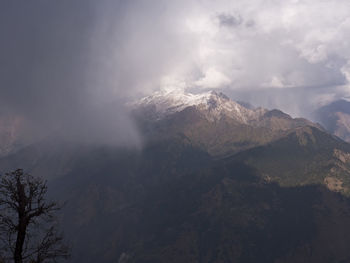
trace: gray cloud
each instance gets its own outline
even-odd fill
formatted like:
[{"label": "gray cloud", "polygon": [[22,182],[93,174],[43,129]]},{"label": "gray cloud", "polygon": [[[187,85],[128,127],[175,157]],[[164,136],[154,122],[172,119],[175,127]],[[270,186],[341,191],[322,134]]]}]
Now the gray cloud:
[{"label": "gray cloud", "polygon": [[0,7],[0,33],[3,39],[0,43],[0,112],[23,116],[32,123],[36,131],[59,131],[69,137],[97,141],[138,141],[137,133],[122,105],[128,99],[148,94],[160,88],[199,90],[216,88],[225,90],[237,99],[245,99],[270,108],[279,107],[295,115],[306,115],[309,110],[319,104],[340,97],[349,95],[350,67],[350,49],[347,39],[350,33],[350,3],[346,0],[329,1],[307,0],[267,1],[191,0],[183,1],[145,0],[125,1],[100,0],[54,1],[34,0],[25,2],[3,1]]},{"label": "gray cloud", "polygon": [[0,111],[5,114],[13,114],[23,117],[31,127],[32,135],[45,136],[53,132],[69,139],[74,139],[112,143],[136,142],[138,138],[137,134],[123,107],[122,96],[117,96],[111,100],[101,99],[109,96],[107,89],[96,86],[92,72],[96,71],[100,65],[93,65],[91,50],[91,38],[94,33],[94,28],[99,18],[94,1],[34,1],[18,3],[7,1],[1,4],[1,14],[0,33],[2,37],[0,44]]},{"label": "gray cloud", "polygon": [[217,16],[217,17],[221,26],[235,27],[240,25],[243,22],[241,17],[239,16],[235,16],[231,14],[223,13],[222,13]]}]

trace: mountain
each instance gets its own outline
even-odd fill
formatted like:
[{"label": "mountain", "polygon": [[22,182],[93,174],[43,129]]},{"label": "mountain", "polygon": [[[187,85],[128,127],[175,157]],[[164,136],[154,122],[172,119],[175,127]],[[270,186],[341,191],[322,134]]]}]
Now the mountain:
[{"label": "mountain", "polygon": [[[293,186],[309,184],[323,184],[331,190],[341,192],[346,195],[350,195],[350,181],[349,177],[350,167],[350,148],[348,144],[327,133],[321,126],[301,118],[293,118],[278,109],[270,110],[259,108],[255,109],[251,107],[247,108],[229,98],[223,94],[212,91],[196,95],[176,92],[160,93],[142,99],[135,104],[138,118],[146,116],[147,121],[152,123],[151,134],[155,133],[154,137],[158,140],[163,137],[168,138],[178,137],[195,147],[204,151],[216,158],[222,158],[234,156],[235,159],[256,169],[268,179],[285,186]],[[149,114],[151,110],[154,114]]]},{"label": "mountain", "polygon": [[[350,241],[350,202],[336,192],[328,190],[320,184],[309,184],[293,186],[283,186],[266,179],[259,171],[232,158],[223,160],[212,160],[204,152],[178,142],[168,143],[145,148],[141,154],[110,152],[103,150],[94,153],[89,159],[83,158],[65,179],[55,183],[55,194],[63,195],[70,200],[63,215],[63,221],[71,241],[75,245],[73,262],[247,262],[342,262],[347,262],[350,258],[346,244]],[[335,245],[329,247],[329,242]]]},{"label": "mountain", "polygon": [[147,138],[155,138],[180,136],[188,140],[197,147],[201,148],[213,155],[220,156],[229,154],[268,143],[285,135],[286,131],[297,127],[312,126],[322,129],[320,126],[305,119],[299,118],[293,119],[288,115],[278,110],[269,110],[261,108],[254,109],[248,108],[230,99],[223,94],[214,91],[196,95],[182,92],[159,92],[154,95],[144,98],[132,104],[136,121]]},{"label": "mountain", "polygon": [[350,145],[344,142],[338,138],[330,135],[314,127],[301,127],[289,132],[286,136],[271,143],[242,152],[234,156],[235,161],[240,161],[259,171],[265,180],[277,182],[282,186],[291,187],[302,185],[322,184],[332,191],[340,192],[348,196],[350,195]]},{"label": "mountain", "polygon": [[331,103],[316,110],[314,114],[316,120],[322,124],[328,131],[337,136],[350,143],[350,102],[345,100],[339,100]]},{"label": "mountain", "polygon": [[133,104],[137,108],[142,108],[143,111],[147,109],[153,112],[152,117],[159,119],[176,112],[180,112],[186,108],[192,106],[196,108],[202,112],[208,120],[213,121],[220,119],[224,116],[228,116],[240,123],[247,123],[257,119],[267,111],[260,108],[256,110],[249,109],[236,102],[230,100],[227,96],[222,93],[218,93],[214,91],[206,92],[208,93],[196,94],[186,93],[182,91],[161,91],[144,98]]},{"label": "mountain", "polygon": [[275,263],[319,263],[350,262],[350,254],[347,245],[350,241],[350,145],[325,131],[322,127],[304,119],[294,119],[281,111],[249,107],[233,101],[221,93],[211,92],[202,94],[164,93],[155,94],[130,104],[135,120],[144,138],[144,146],[140,149],[111,146],[86,145],[50,138],[23,148],[0,159],[0,171],[7,171],[21,166],[28,172],[45,177],[49,182],[50,197],[66,202],[60,220],[67,238],[73,246],[71,262],[166,263],[189,262],[202,263],[250,262]]},{"label": "mountain", "polygon": [[149,120],[159,120],[168,117],[175,113],[180,112],[189,107],[192,107],[199,111],[207,120],[213,122],[218,121],[223,118],[229,118],[237,122],[237,123],[249,125],[255,127],[268,127],[272,129],[288,129],[294,127],[309,125],[316,125],[305,119],[299,118],[293,119],[288,115],[276,109],[274,110],[269,110],[261,108],[253,108],[250,104],[239,102],[235,102],[222,93],[213,91],[199,94],[193,94],[182,91],[161,91],[149,96],[141,99],[131,104],[131,105],[136,111],[144,113],[142,117],[148,117]]}]

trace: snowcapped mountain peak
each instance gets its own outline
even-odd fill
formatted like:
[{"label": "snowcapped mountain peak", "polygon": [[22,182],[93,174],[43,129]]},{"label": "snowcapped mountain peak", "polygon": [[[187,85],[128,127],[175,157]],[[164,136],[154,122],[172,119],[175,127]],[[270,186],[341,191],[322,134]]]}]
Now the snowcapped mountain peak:
[{"label": "snowcapped mountain peak", "polygon": [[139,108],[152,107],[155,111],[158,119],[163,118],[163,117],[183,110],[188,107],[195,107],[203,113],[209,120],[213,121],[225,116],[235,119],[241,123],[245,123],[262,115],[267,110],[259,109],[255,110],[249,109],[232,100],[222,93],[220,92],[212,91],[196,94],[185,92],[181,90],[163,90],[154,93],[150,96],[143,98],[131,105],[135,108]]}]

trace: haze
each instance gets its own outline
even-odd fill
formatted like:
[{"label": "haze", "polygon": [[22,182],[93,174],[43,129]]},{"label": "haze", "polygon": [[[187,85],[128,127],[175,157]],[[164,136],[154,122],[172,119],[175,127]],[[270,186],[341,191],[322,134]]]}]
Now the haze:
[{"label": "haze", "polygon": [[294,116],[310,116],[310,112],[318,105],[349,96],[350,66],[350,52],[348,39],[350,35],[350,2],[345,0],[322,1],[318,0],[263,1],[259,0],[244,1],[208,0],[168,1],[154,0],[112,1],[103,0],[47,1],[34,0],[30,1],[2,1],[0,8],[0,112],[5,115],[21,116],[28,122],[32,134],[56,132],[73,139],[118,144],[128,142],[139,144],[139,136],[123,105],[126,101],[150,94],[158,89],[176,89],[197,92],[210,89],[222,90],[236,100],[243,100],[269,108],[279,108]]}]

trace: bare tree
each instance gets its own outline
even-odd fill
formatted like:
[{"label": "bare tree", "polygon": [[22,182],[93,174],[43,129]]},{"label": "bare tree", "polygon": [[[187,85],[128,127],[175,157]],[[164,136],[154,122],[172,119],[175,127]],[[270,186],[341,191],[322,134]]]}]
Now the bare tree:
[{"label": "bare tree", "polygon": [[47,187],[47,183],[43,180],[24,173],[22,169],[17,170],[0,176],[0,261],[4,261],[9,260],[18,263],[28,262],[32,263],[55,262],[59,259],[67,259],[69,255],[69,248],[63,243],[63,239],[61,234],[57,232],[57,221],[55,215],[61,208],[57,203],[46,201]]}]

